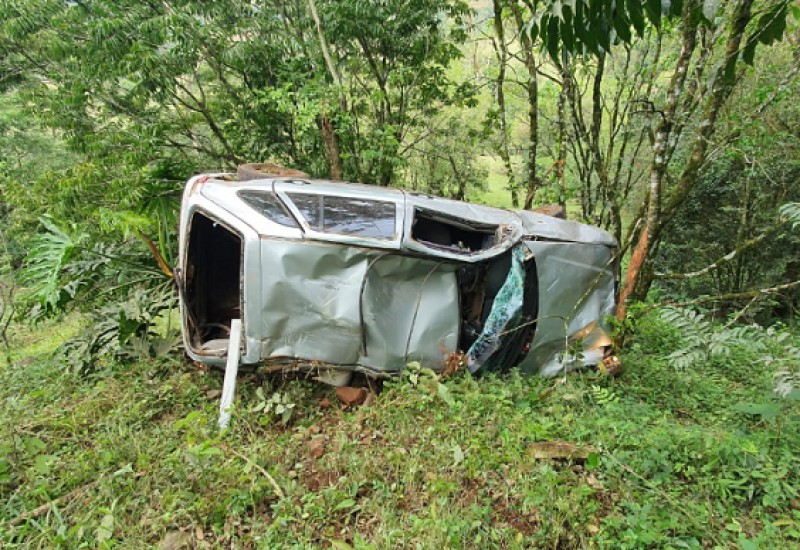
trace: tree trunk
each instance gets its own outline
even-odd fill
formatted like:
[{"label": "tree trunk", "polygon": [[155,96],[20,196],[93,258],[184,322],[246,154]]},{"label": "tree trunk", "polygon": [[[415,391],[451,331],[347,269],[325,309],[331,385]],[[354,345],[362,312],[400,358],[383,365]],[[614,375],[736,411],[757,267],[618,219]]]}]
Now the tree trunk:
[{"label": "tree trunk", "polygon": [[338,141],[334,128],[333,123],[329,116],[325,113],[320,113],[319,118],[319,122],[330,167],[330,176],[332,180],[342,180],[342,172],[341,159]]},{"label": "tree trunk", "polygon": [[[324,110],[319,114],[319,123],[329,163],[331,180],[342,180],[342,165],[338,139],[332,120]],[[309,11],[315,24],[322,54],[328,71],[336,86],[339,97],[340,108],[346,110],[343,92],[341,88],[341,78],[334,63],[326,40],[322,23],[317,11],[314,0],[308,0]]]},{"label": "tree trunk", "polygon": [[571,74],[568,65],[568,59],[566,55],[562,58],[561,85],[557,107],[558,126],[557,135],[557,150],[554,169],[554,175],[559,191],[559,195],[558,202],[563,211],[564,219],[567,219],[567,193],[565,177],[566,151],[565,138],[566,140],[566,103],[571,84]]},{"label": "tree trunk", "polygon": [[[528,103],[528,119],[529,125],[526,196],[523,208],[528,210],[532,207],[536,192],[540,183],[537,172],[538,140],[538,125],[539,121],[538,98],[538,65],[534,53],[534,46],[530,38],[529,33],[525,32],[525,24],[519,4],[514,0],[510,4],[518,30],[524,64],[528,73],[526,88]],[[563,174],[563,163],[561,167]]]},{"label": "tree trunk", "polygon": [[504,88],[505,82],[505,74],[508,63],[508,49],[505,41],[504,26],[502,18],[502,7],[499,0],[493,0],[494,16],[493,20],[495,33],[495,48],[499,66],[498,75],[496,81],[496,96],[500,121],[500,132],[501,142],[498,147],[498,153],[503,163],[508,181],[508,188],[510,192],[513,207],[517,208],[519,204],[518,190],[511,162],[510,151],[508,143],[508,129]]},{"label": "tree trunk", "polygon": [[661,233],[683,203],[696,183],[701,168],[705,162],[710,141],[714,133],[719,112],[731,93],[735,79],[735,69],[744,32],[752,17],[752,0],[741,0],[738,5],[727,41],[722,64],[712,76],[701,122],[679,180],[663,205],[661,193],[662,182],[667,168],[666,150],[675,117],[675,110],[682,93],[689,61],[696,44],[697,29],[692,17],[695,2],[687,2],[684,9],[684,21],[683,44],[672,79],[666,109],[654,143],[654,159],[651,170],[646,226],[635,246],[624,286],[619,296],[617,317],[621,319],[626,317],[628,302],[645,299],[653,280],[652,274],[647,274],[644,267],[654,245],[659,241]]},{"label": "tree trunk", "polygon": [[[618,298],[617,317],[623,320],[627,313],[628,302],[632,299],[641,299],[641,280],[644,265],[649,255],[654,238],[660,229],[661,217],[661,193],[663,180],[667,167],[666,150],[674,121],[676,108],[682,95],[690,61],[696,46],[697,30],[697,23],[694,17],[694,1],[685,4],[683,20],[682,47],[668,89],[667,103],[656,132],[653,147],[653,159],[650,170],[645,226],[634,246],[623,286]],[[644,285],[649,288],[649,282]]]}]

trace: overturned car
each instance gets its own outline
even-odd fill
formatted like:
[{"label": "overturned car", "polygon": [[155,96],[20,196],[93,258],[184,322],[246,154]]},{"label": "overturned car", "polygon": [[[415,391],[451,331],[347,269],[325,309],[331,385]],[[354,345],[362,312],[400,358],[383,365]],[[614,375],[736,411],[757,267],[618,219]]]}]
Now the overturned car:
[{"label": "overturned car", "polygon": [[528,211],[509,211],[387,188],[317,180],[295,176],[208,174],[192,177],[186,187],[181,210],[179,264],[176,274],[180,293],[183,336],[188,355],[195,360],[210,365],[225,365],[233,319],[241,319],[240,363],[244,365],[268,364],[272,370],[312,371],[330,383],[344,384],[356,370],[375,376],[397,374],[412,360],[439,372],[456,360],[475,372],[519,367],[523,372],[550,375],[581,365],[599,363],[611,348],[604,321],[614,309],[616,240],[601,229]]}]

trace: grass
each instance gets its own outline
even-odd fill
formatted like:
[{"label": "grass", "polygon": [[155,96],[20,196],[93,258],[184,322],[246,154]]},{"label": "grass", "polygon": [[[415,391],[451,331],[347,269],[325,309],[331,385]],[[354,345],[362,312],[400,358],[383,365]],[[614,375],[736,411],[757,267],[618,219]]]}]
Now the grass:
[{"label": "grass", "polygon": [[[221,373],[204,371],[176,356],[127,365],[110,365],[90,376],[75,375],[49,353],[67,331],[59,324],[15,333],[15,362],[2,368],[0,443],[0,544],[5,548],[153,547],[357,548],[704,547],[784,548],[800,544],[800,434],[789,413],[765,421],[734,412],[735,404],[761,400],[771,386],[770,371],[745,353],[725,361],[711,360],[692,371],[678,371],[664,358],[681,340],[657,321],[649,321],[624,357],[628,372],[614,380],[586,371],[555,380],[516,376],[472,378],[461,372],[445,382],[447,400],[442,398],[438,382],[423,375],[415,387],[408,377],[389,384],[370,406],[344,411],[330,388],[306,381],[242,377],[231,430],[220,436],[216,426]],[[586,460],[534,459],[535,442],[567,441],[589,450]],[[272,414],[252,411],[261,400],[255,390],[296,406],[287,424]]]}]

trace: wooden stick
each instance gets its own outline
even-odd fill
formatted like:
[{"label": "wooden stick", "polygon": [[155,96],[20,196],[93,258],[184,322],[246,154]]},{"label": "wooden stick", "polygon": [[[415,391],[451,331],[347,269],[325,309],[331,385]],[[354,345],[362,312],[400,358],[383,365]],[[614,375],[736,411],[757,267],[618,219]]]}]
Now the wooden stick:
[{"label": "wooden stick", "polygon": [[45,514],[55,507],[67,500],[71,499],[88,490],[94,487],[98,484],[97,480],[81,486],[80,486],[65,494],[37,507],[30,511],[20,514],[11,524],[22,524],[30,519],[39,517]]}]

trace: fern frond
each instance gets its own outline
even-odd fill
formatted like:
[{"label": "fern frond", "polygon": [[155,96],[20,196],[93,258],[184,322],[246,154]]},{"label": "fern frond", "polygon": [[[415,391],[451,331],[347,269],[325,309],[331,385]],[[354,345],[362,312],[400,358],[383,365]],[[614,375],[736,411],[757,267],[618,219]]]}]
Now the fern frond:
[{"label": "fern frond", "polygon": [[46,231],[34,239],[34,243],[26,258],[26,264],[20,273],[21,281],[29,287],[26,298],[31,301],[35,301],[48,313],[63,309],[65,303],[75,294],[70,294],[70,289],[61,283],[61,276],[65,268],[74,257],[85,237],[83,233],[71,234],[57,226],[53,221],[42,217],[41,222]]},{"label": "fern frond", "polygon": [[793,203],[789,203],[782,205],[779,209],[779,213],[782,217],[786,218],[789,223],[791,223],[793,229],[796,229],[800,224],[800,203],[795,202]]}]

